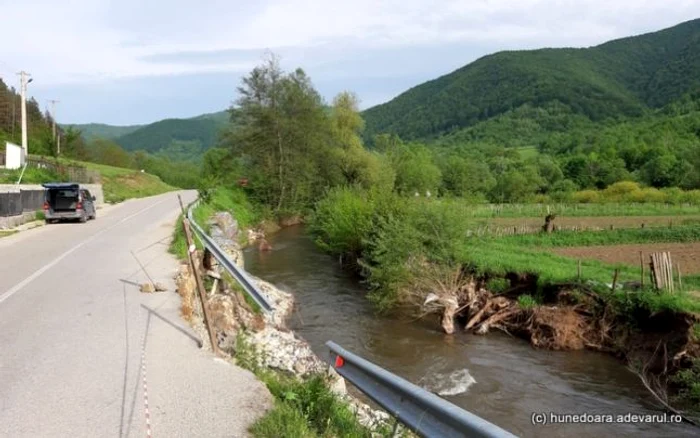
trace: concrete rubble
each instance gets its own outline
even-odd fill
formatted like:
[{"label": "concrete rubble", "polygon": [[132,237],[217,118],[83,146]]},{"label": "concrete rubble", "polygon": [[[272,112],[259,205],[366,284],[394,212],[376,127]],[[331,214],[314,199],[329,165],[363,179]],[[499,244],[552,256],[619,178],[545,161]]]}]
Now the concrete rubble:
[{"label": "concrete rubble", "polygon": [[[236,338],[240,330],[245,330],[248,343],[256,349],[258,365],[302,378],[312,374],[325,373],[329,376],[331,388],[334,392],[349,402],[360,423],[368,427],[373,428],[391,424],[391,417],[383,411],[375,410],[348,394],[344,379],[340,376],[314,353],[308,343],[287,328],[285,321],[294,309],[294,299],[293,295],[255,277],[249,276],[273,306],[274,310],[269,314],[258,314],[253,311],[242,296],[244,292],[234,290],[228,285],[224,285],[222,290],[208,298],[208,307],[212,324],[216,333],[219,348],[235,357]],[[210,228],[210,236],[228,253],[238,266],[244,267],[242,249],[239,243],[239,230],[237,221],[227,211],[215,214],[209,222]],[[201,318],[201,306],[196,298],[196,286],[188,265],[183,265],[176,279],[178,290],[183,300],[182,312],[184,317],[189,319],[195,329],[203,340],[207,340],[207,333]],[[245,240],[261,238],[249,234]],[[203,348],[207,348],[208,342],[203,342]]]}]

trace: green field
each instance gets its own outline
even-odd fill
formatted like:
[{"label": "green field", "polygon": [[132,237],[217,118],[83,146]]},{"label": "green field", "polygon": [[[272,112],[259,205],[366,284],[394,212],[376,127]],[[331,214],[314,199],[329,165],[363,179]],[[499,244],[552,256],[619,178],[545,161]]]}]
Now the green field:
[{"label": "green field", "polygon": [[612,216],[616,217],[639,216],[696,215],[700,214],[700,205],[683,204],[678,205],[663,203],[622,203],[610,203],[590,204],[582,203],[578,204],[570,203],[535,204],[480,204],[470,205],[466,213],[468,217],[477,218],[501,218],[544,217],[551,213],[561,216],[576,217],[587,217]]}]

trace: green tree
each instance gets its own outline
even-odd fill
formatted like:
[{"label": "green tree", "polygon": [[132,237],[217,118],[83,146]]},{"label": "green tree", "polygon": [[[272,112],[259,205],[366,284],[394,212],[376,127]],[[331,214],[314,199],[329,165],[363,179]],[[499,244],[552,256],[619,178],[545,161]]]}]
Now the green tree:
[{"label": "green tree", "polygon": [[450,193],[457,196],[472,196],[485,195],[492,189],[496,182],[487,164],[483,162],[465,158],[457,155],[451,155],[444,160],[442,167],[442,175],[444,188]]},{"label": "green tree", "polygon": [[436,194],[441,182],[441,172],[438,166],[434,163],[432,152],[426,146],[416,144],[414,145],[407,145],[389,155],[396,172],[396,187],[399,192],[403,194],[411,195],[415,193],[424,194],[428,191]]},{"label": "green tree", "polygon": [[239,109],[238,129],[229,141],[234,155],[242,157],[250,170],[251,188],[258,199],[271,206],[278,212],[285,210],[299,210],[310,204],[322,192],[324,184],[319,179],[319,170],[328,154],[327,137],[328,123],[321,99],[307,75],[300,68],[288,75],[282,71],[276,58],[271,55],[263,65],[256,67],[243,81],[243,85],[239,89],[240,97],[237,102]]},{"label": "green tree", "polygon": [[123,149],[115,143],[109,140],[97,138],[90,143],[89,148],[91,161],[102,164],[111,165],[111,166],[128,168],[133,166],[132,157]]},{"label": "green tree", "polygon": [[[343,92],[334,98],[330,116],[331,134],[334,146],[333,151],[333,161],[337,167],[341,182],[352,185],[359,185],[365,188],[380,186],[382,190],[391,190],[393,186],[392,178],[386,176],[387,166],[378,155],[368,151],[364,148],[361,137],[361,133],[364,128],[364,122],[359,113],[358,100],[354,94],[349,92]],[[328,177],[329,181],[337,181],[338,177],[330,173]],[[329,170],[334,167],[329,164]]]}]

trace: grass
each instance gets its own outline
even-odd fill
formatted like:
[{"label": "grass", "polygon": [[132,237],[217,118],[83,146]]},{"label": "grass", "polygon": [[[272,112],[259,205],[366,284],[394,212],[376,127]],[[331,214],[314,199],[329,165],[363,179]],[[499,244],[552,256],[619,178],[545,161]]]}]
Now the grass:
[{"label": "grass", "polygon": [[[161,181],[157,176],[130,169],[60,158],[57,160],[60,164],[84,167],[100,174],[105,201],[109,203],[121,202],[127,199],[153,196],[177,189]],[[65,180],[67,177],[42,169],[28,168],[22,182],[33,183],[41,183]],[[56,158],[40,157],[55,162]],[[26,173],[30,173],[29,178]]]},{"label": "grass", "polygon": [[153,196],[175,190],[177,189],[166,184],[156,176],[138,172],[124,174],[117,174],[113,176],[103,176],[102,181],[103,191],[106,203],[116,203],[121,202],[127,199]]},{"label": "grass", "polygon": [[561,247],[584,246],[609,245],[640,243],[673,243],[696,242],[700,241],[700,226],[690,225],[691,226],[662,227],[608,230],[604,231],[584,231],[580,232],[568,231],[561,231],[548,234],[542,233],[517,235],[498,237],[483,237],[480,239],[496,241],[519,246],[536,247]]},{"label": "grass", "polygon": [[537,301],[530,295],[526,294],[524,295],[520,295],[518,298],[518,305],[523,309],[531,309],[538,305]]},{"label": "grass", "polygon": [[[470,205],[466,217],[479,218],[485,218],[502,217],[506,218],[533,217],[544,217],[551,212],[560,216],[576,217],[595,216],[616,216],[621,217],[636,216],[700,215],[700,205],[677,205],[661,203],[603,203],[597,204],[553,203],[551,204],[482,204]],[[461,202],[452,200],[443,202]]]},{"label": "grass", "polygon": [[[639,281],[642,272],[639,267],[623,265],[613,265],[593,260],[581,260],[581,279],[578,278],[578,260],[540,250],[534,239],[516,239],[515,237],[532,237],[530,236],[510,236],[505,238],[491,239],[469,239],[462,246],[459,255],[460,261],[478,273],[491,277],[502,278],[510,272],[531,274],[537,276],[538,286],[540,290],[551,285],[585,283],[617,302],[630,302],[638,307],[642,307],[656,311],[661,310],[700,312],[700,301],[689,292],[700,289],[700,276],[685,276],[683,280],[683,289],[671,294],[652,291],[645,291],[638,293],[628,294],[618,289],[614,294],[609,287],[613,280],[614,270],[618,268],[618,286],[628,281]],[[611,232],[600,232],[604,235]]]},{"label": "grass", "polygon": [[[247,340],[245,334],[239,333],[236,342],[236,364],[253,372],[268,388],[275,399],[275,406],[251,426],[250,431],[254,438],[278,438],[282,437],[319,438],[332,437],[369,438],[373,436],[372,431],[359,424],[349,404],[330,390],[326,376],[314,375],[304,379],[300,379],[260,367],[255,349]],[[378,431],[379,436],[391,437],[388,431]]]},{"label": "grass", "polygon": [[[216,212],[226,211],[230,212],[237,221],[240,230],[253,226],[260,219],[261,215],[257,209],[249,202],[244,192],[239,189],[226,189],[221,187],[214,190],[193,209],[193,219],[207,232],[209,231],[208,221]],[[178,219],[169,250],[173,254],[182,259],[187,258],[187,246],[183,228],[182,227],[182,214]],[[195,237],[195,243],[200,250],[202,248],[199,242]]]},{"label": "grass", "polygon": [[230,212],[237,221],[240,229],[244,229],[254,226],[261,218],[261,214],[257,208],[249,201],[245,193],[238,188],[230,189],[219,187],[210,192],[200,205],[194,212],[195,219],[203,228],[206,224],[206,221],[217,212],[226,211]]},{"label": "grass", "polygon": [[313,438],[318,435],[312,431],[302,413],[294,407],[284,402],[276,401],[275,406],[268,413],[255,423],[250,429],[251,434],[257,438],[277,438],[284,437]]},{"label": "grass", "polygon": [[[27,168],[22,176],[21,182],[24,184],[38,184],[55,181],[63,179],[61,175],[47,169],[31,168]],[[5,184],[15,184],[18,180],[21,173],[21,169],[14,170],[0,170],[0,183]]]},{"label": "grass", "polygon": [[[536,274],[541,284],[575,282],[577,278],[577,260],[557,255],[532,248],[514,245],[495,240],[490,242],[482,240],[473,240],[463,245],[458,256],[460,261],[473,269],[476,273],[482,273],[488,276],[503,277],[510,272]],[[582,280],[587,280],[601,284],[612,283],[613,270],[617,267],[620,271],[619,276],[619,282],[637,280],[640,276],[639,269],[632,267],[621,265],[614,266],[593,260],[582,260]]]}]

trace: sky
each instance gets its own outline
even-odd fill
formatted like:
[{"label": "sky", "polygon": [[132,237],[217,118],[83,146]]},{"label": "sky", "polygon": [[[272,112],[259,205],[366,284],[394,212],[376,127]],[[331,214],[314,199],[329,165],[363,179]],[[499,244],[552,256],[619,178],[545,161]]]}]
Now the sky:
[{"label": "sky", "polygon": [[496,51],[548,47],[588,47],[616,38],[656,31],[700,16],[700,0],[447,0],[197,0],[0,0],[0,78],[10,85],[17,86],[17,72],[24,69],[33,76],[28,92],[45,108],[49,99],[58,99],[56,118],[61,123],[143,124],[170,117],[189,117],[228,108],[237,97],[236,89],[242,78],[270,52],[277,54],[286,70],[301,67],[310,75],[317,89],[329,102],[336,93],[349,89],[359,96],[363,109],[387,101],[409,88],[452,71],[480,57]]}]

